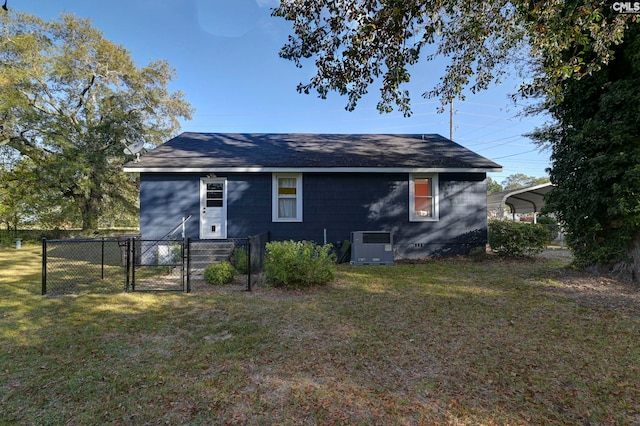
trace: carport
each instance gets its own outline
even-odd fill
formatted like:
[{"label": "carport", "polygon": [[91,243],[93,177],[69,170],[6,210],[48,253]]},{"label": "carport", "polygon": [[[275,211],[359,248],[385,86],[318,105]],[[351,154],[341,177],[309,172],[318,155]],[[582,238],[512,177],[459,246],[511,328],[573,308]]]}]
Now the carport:
[{"label": "carport", "polygon": [[498,212],[498,217],[502,218],[505,210],[505,206],[509,207],[514,219],[516,213],[534,213],[534,223],[537,223],[536,219],[537,215],[545,205],[544,197],[553,187],[552,183],[539,184],[540,185],[503,191],[488,195],[487,200],[487,207],[488,211],[494,210]]}]

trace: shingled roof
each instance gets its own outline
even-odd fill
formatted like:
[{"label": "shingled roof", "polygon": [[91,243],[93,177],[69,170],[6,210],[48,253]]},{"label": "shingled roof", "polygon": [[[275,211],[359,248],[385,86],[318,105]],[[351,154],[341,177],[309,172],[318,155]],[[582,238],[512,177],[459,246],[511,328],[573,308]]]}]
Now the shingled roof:
[{"label": "shingled roof", "polygon": [[368,134],[253,134],[195,133],[187,132],[142,155],[139,161],[126,164],[124,170],[130,172],[198,172],[221,171],[374,171],[382,172],[417,171],[477,171],[481,172],[500,171],[501,166],[438,134],[412,135]]}]

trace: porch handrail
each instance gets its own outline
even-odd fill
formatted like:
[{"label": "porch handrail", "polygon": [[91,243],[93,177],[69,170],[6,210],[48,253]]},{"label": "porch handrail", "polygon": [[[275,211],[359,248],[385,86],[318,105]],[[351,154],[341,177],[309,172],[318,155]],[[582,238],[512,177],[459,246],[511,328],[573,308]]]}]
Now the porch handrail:
[{"label": "porch handrail", "polygon": [[[188,215],[187,217],[183,217],[180,223],[174,228],[169,232],[159,239],[156,241],[162,241],[169,240],[179,229],[183,228],[187,221],[191,219],[193,215]],[[141,253],[141,257],[145,255],[149,250],[153,248],[153,246],[149,246],[145,251]],[[185,237],[183,232],[183,239]]]},{"label": "porch handrail", "polygon": [[[190,215],[186,217],[183,217],[182,221],[174,228],[168,233],[163,237],[159,240],[164,240],[168,239],[174,235],[179,229],[183,228],[187,221],[191,219],[193,215]],[[183,237],[184,239],[184,234]]]}]

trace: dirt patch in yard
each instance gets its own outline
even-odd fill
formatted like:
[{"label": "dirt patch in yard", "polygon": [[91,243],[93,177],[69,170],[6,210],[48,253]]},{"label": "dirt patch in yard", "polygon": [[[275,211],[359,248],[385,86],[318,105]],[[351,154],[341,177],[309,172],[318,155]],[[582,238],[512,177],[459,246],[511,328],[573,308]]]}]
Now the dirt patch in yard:
[{"label": "dirt patch in yard", "polygon": [[569,250],[565,249],[558,248],[556,249],[548,249],[544,250],[539,254],[535,257],[539,257],[547,259],[566,260],[564,261],[571,262],[573,259],[573,255]]},{"label": "dirt patch in yard", "polygon": [[[574,301],[578,306],[605,311],[617,312],[625,314],[635,318],[640,318],[640,287],[636,284],[619,280],[605,274],[592,273],[587,271],[575,270],[568,266],[557,271],[555,275],[548,280],[547,293],[562,296]],[[574,258],[569,251],[560,249],[550,249],[539,254],[537,258],[563,260],[569,263]]]},{"label": "dirt patch in yard", "polygon": [[604,275],[597,275],[581,271],[567,270],[550,280],[546,291],[547,293],[573,300],[577,305],[592,309],[622,313],[635,318],[640,318],[640,288],[632,283],[617,280]]}]

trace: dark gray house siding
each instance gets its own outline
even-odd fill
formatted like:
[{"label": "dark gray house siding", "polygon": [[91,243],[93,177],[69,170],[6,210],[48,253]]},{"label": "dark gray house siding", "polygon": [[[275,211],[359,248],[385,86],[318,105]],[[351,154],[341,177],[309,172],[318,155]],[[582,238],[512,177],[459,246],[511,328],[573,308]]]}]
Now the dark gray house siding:
[{"label": "dark gray house siding", "polygon": [[199,194],[199,177],[192,175],[168,174],[161,175],[155,174],[140,174],[140,229],[142,237],[146,239],[160,239],[179,225],[186,216],[193,215],[192,219],[185,224],[187,237],[197,238],[199,230],[198,217],[200,199]]},{"label": "dark gray house siding", "polygon": [[[303,173],[303,222],[272,222],[272,173],[218,173],[216,177],[225,177],[227,181],[227,238],[245,237],[266,231],[270,232],[273,240],[308,240],[323,243],[326,232],[326,242],[334,244],[350,238],[351,231],[389,231],[393,233],[396,258],[414,258],[437,254],[445,255],[466,254],[471,248],[486,244],[487,237],[486,192],[486,173],[439,173],[439,220],[430,222],[409,222],[409,173]],[[193,214],[193,219],[186,223],[186,237],[199,238],[199,188],[201,173],[141,173],[140,204],[140,225],[143,238],[161,238],[180,223],[183,217]]]},{"label": "dark gray house siding", "polygon": [[[256,134],[183,133],[141,156],[139,160],[125,165],[124,171],[141,174],[140,225],[143,238],[162,238],[188,216],[193,218],[186,224],[185,237],[200,238],[201,222],[207,238],[240,238],[269,231],[273,240],[309,240],[334,244],[349,239],[352,231],[387,231],[393,233],[395,258],[417,258],[432,255],[466,254],[472,248],[487,244],[486,173],[502,170],[499,165],[442,136],[434,134],[402,135],[358,134]],[[274,186],[281,201],[281,221],[273,220]],[[219,188],[226,188],[226,211],[217,195],[225,192]],[[201,208],[200,190],[205,188],[206,201]]]}]

